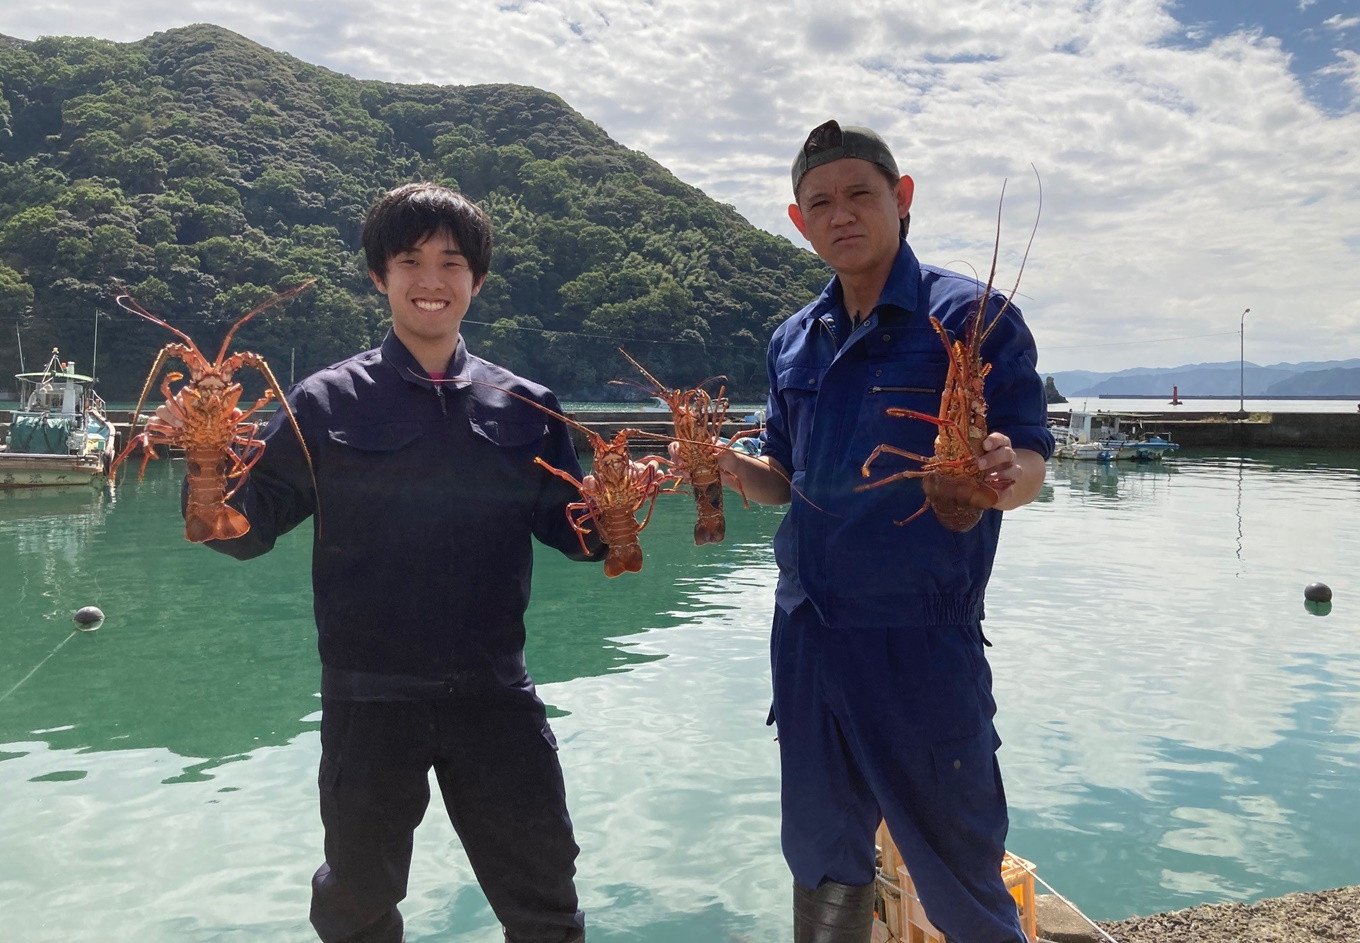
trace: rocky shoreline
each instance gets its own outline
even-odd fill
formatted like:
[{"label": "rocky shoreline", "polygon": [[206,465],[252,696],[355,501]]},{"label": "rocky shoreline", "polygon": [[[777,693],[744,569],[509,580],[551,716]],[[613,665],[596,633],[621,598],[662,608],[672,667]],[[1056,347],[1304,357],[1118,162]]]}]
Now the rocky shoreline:
[{"label": "rocky shoreline", "polygon": [[[1248,904],[1233,903],[1201,905],[1172,912],[1099,923],[1102,929],[1118,943],[1360,943],[1360,885],[1315,892],[1302,892]],[[1057,897],[1041,894],[1036,903],[1040,938],[1058,943],[1108,943],[1107,939],[1073,914]]]}]

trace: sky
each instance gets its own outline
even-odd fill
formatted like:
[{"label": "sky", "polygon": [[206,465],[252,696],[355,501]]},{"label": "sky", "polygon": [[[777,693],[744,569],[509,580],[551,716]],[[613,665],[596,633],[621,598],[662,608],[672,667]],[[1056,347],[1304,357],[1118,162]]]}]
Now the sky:
[{"label": "sky", "polygon": [[923,261],[987,275],[1000,214],[999,285],[1013,286],[1038,213],[1037,229],[1016,297],[1039,343],[1041,371],[1115,370],[1228,361],[1264,364],[1360,358],[1360,4],[1355,0],[863,0],[841,3],[731,0],[439,0],[6,0],[0,7],[0,33],[29,40],[41,35],[89,35],[124,42],[194,22],[212,22],[301,59],[359,78],[442,84],[519,83],[551,90],[621,143],[646,154],[760,227],[806,247],[788,220],[789,165],[807,131],[828,118],[878,129],[916,185],[911,244]]}]

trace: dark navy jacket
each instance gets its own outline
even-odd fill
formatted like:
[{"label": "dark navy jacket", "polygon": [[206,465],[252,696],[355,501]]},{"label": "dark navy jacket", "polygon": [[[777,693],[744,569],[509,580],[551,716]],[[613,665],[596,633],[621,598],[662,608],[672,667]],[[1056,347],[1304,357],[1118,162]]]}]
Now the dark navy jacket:
[{"label": "dark navy jacket", "polygon": [[[859,493],[862,464],[877,444],[886,443],[923,455],[933,454],[937,427],[919,419],[886,417],[885,409],[895,405],[938,416],[948,361],[944,345],[926,317],[936,316],[952,336],[962,336],[965,319],[977,307],[984,288],[974,279],[920,264],[904,241],[876,309],[850,332],[838,278],[832,280],[819,298],[783,323],[773,334],[768,353],[770,388],[764,453],[791,472],[795,494],[773,544],[780,570],[777,601],[786,612],[809,598],[828,625],[965,624],[982,619],[984,594],[996,548],[1002,513],[991,509],[971,531],[960,535],[941,527],[931,512],[904,526],[894,525],[920,508],[924,495],[918,478]],[[1034,341],[1017,310],[1010,308],[982,348],[982,360],[992,366],[985,384],[989,429],[1007,434],[1015,447],[1032,450],[1047,458],[1053,449],[1043,385],[1037,373]],[[869,482],[920,464],[885,454],[875,461]],[[989,300],[989,322],[1005,299],[995,293]]]},{"label": "dark navy jacket", "polygon": [[[580,479],[581,473],[565,424],[500,390],[508,389],[558,412],[552,392],[468,353],[460,338],[447,375],[485,382],[432,382],[403,344],[390,332],[382,346],[315,373],[292,388],[287,396],[314,464],[320,507],[315,519],[312,570],[324,694],[357,699],[405,699],[493,687],[531,689],[523,664],[524,614],[529,600],[533,537],[577,560],[600,556],[598,541],[587,556],[565,519],[564,506],[578,497],[573,487],[535,465],[536,456]],[[245,513],[252,527],[244,537],[208,545],[243,560],[269,551],[278,537],[318,511],[311,481],[295,435],[280,411],[261,434],[267,448],[233,503]]]}]

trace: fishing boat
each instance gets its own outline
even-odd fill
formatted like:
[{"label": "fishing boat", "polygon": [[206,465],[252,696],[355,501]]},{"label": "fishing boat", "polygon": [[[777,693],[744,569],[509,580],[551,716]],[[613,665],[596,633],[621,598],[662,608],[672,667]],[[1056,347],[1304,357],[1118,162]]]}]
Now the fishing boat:
[{"label": "fishing boat", "polygon": [[116,447],[114,429],[105,414],[105,404],[94,390],[94,378],[76,373],[73,362],[63,362],[55,347],[46,366],[41,372],[16,374],[19,397],[4,444],[0,449],[0,489],[98,484],[106,478]]},{"label": "fishing boat", "polygon": [[1168,452],[1178,449],[1179,445],[1163,436],[1144,432],[1139,417],[1118,415],[1111,413],[1072,410],[1067,428],[1053,430],[1057,441],[1055,455],[1060,458],[1105,462],[1118,460],[1141,461],[1158,461]]},{"label": "fishing boat", "polygon": [[1117,450],[1112,450],[1097,438],[1093,438],[1093,428],[1094,414],[1080,413],[1074,411],[1067,426],[1053,425],[1050,430],[1055,438],[1054,458],[1084,461],[1108,462],[1113,460]]},{"label": "fishing boat", "polygon": [[1160,461],[1166,453],[1178,449],[1179,445],[1162,436],[1154,434],[1144,434],[1135,439],[1127,439],[1120,444],[1118,458],[1141,462]]}]

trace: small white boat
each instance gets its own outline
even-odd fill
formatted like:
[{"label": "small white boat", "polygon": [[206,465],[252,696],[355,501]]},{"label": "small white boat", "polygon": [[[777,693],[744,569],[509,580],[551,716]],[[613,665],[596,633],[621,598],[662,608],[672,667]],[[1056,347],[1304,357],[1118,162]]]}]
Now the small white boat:
[{"label": "small white boat", "polygon": [[1117,458],[1141,462],[1154,461],[1160,461],[1165,453],[1178,449],[1179,445],[1170,441],[1164,437],[1153,434],[1145,434],[1137,439],[1128,439],[1121,442]]},{"label": "small white boat", "polygon": [[1111,413],[1072,410],[1067,428],[1059,427],[1053,430],[1057,442],[1055,457],[1102,462],[1120,460],[1143,461],[1158,461],[1167,452],[1176,450],[1180,447],[1163,436],[1141,433],[1138,417],[1116,415]]},{"label": "small white boat", "polygon": [[6,442],[0,449],[0,489],[95,484],[105,479],[114,456],[115,432],[104,413],[104,402],[93,389],[94,378],[76,373],[72,362],[62,362],[55,348],[42,372],[16,374],[19,387],[19,405],[13,412]]},{"label": "small white boat", "polygon": [[1107,463],[1113,461],[1117,453],[1099,442],[1070,442],[1055,449],[1055,457],[1083,461],[1089,461]]}]

